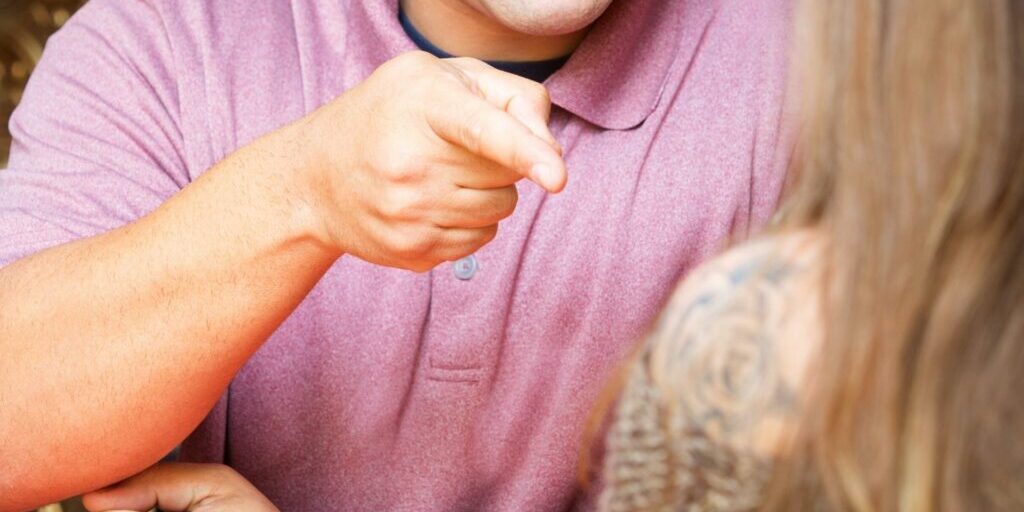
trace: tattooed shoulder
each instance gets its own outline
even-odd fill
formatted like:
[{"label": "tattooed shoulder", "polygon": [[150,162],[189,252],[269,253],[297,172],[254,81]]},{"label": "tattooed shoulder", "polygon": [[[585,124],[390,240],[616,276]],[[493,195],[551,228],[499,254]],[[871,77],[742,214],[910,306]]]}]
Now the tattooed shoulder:
[{"label": "tattooed shoulder", "polygon": [[699,431],[710,440],[738,450],[758,453],[773,452],[780,430],[796,412],[799,366],[788,349],[795,345],[790,333],[813,333],[813,327],[792,329],[792,318],[803,302],[810,303],[808,279],[820,261],[805,238],[790,236],[765,240],[737,249],[710,263],[683,284],[662,315],[648,342],[646,362],[651,380],[668,408],[678,413],[688,428]]},{"label": "tattooed shoulder", "polygon": [[820,246],[803,236],[785,235],[741,247],[702,267],[681,285],[629,369],[608,436],[601,509],[608,512],[664,510],[756,511],[782,437],[798,415],[800,373],[807,362],[820,316],[815,315],[815,275],[820,266]]}]

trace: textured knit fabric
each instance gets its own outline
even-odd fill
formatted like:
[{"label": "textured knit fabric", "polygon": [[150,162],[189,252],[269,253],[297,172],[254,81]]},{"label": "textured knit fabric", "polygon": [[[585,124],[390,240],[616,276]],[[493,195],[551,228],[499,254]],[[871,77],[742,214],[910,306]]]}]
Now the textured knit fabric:
[{"label": "textured knit fabric", "polygon": [[[732,233],[741,238],[772,215],[790,151],[780,135],[789,11],[786,0],[617,0],[566,65],[546,82],[555,104],[551,127],[564,148],[571,179],[563,194],[549,196],[530,183],[520,183],[520,204],[495,241],[478,252],[479,270],[469,281],[457,280],[449,263],[425,275],[378,267],[347,256],[337,262],[298,309],[245,366],[208,418],[183,446],[185,459],[228,462],[286,511],[333,510],[539,511],[583,508],[574,473],[584,421],[608,373],[630,349],[680,277],[719,248]],[[60,243],[108,231],[147,214],[237,148],[308,113],[366,78],[380,63],[415,47],[399,25],[395,0],[93,0],[52,39],[11,123],[15,141],[8,170],[0,171],[0,266]]]},{"label": "textured knit fabric", "polygon": [[604,512],[750,512],[758,510],[772,466],[769,460],[736,450],[727,444],[715,439],[683,413],[680,407],[667,403],[652,380],[646,359],[651,356],[648,349],[630,370],[608,436],[608,451],[603,470],[603,488],[599,509]]}]

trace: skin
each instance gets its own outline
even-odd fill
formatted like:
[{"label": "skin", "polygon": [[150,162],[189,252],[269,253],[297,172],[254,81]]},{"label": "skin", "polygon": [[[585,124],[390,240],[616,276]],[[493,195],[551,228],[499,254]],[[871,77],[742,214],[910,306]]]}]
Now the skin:
[{"label": "skin", "polygon": [[[784,453],[786,442],[799,420],[807,371],[821,341],[820,291],[822,286],[821,246],[810,233],[800,233],[748,244],[702,266],[680,285],[650,334],[642,341],[640,355],[630,363],[618,410],[610,426],[601,510],[619,512],[658,510],[718,510],[721,503],[729,503],[729,510],[756,510],[774,460]],[[128,509],[143,511],[157,503],[167,511],[197,511],[210,510],[276,512],[276,508],[237,473],[224,466],[163,464],[119,485],[85,496],[86,507],[93,512]]]},{"label": "skin", "polygon": [[[417,28],[433,43],[450,54],[472,57],[484,60],[529,61],[552,59],[570,54],[584,39],[595,20],[607,10],[613,0],[402,0],[403,9]],[[457,25],[460,30],[450,30],[451,25]]]},{"label": "skin", "polygon": [[273,504],[235,471],[223,465],[211,465],[174,463],[158,465],[111,488],[85,496],[83,502],[89,511],[148,511],[155,508],[167,512],[214,512],[227,511],[250,512],[279,512]]},{"label": "skin", "polygon": [[784,452],[787,440],[797,425],[807,369],[821,340],[820,292],[821,286],[820,244],[805,233],[778,237],[744,246],[701,267],[679,288],[641,348],[640,356],[631,365],[622,401],[610,429],[602,509],[610,511],[721,509],[720,504],[729,503],[729,510],[756,510],[774,460]]},{"label": "skin", "polygon": [[[367,80],[314,113],[237,151],[152,213],[123,228],[40,252],[0,270],[0,399],[6,419],[0,423],[0,511],[29,509],[120,481],[151,466],[192,432],[220,397],[235,374],[298,305],[331,265],[344,255],[373,263],[421,272],[472,253],[494,238],[499,222],[513,213],[517,199],[515,183],[525,177],[553,194],[562,190],[568,177],[560,148],[547,128],[550,100],[540,84],[500,72],[469,58],[443,61],[416,51],[387,62]],[[554,39],[499,31],[489,37],[499,48],[514,49],[523,41],[548,53],[561,53],[579,43],[557,46]],[[476,26],[497,25],[481,3],[457,22],[442,20],[446,30],[474,36]],[[510,50],[495,57],[511,60],[522,56]],[[63,468],[60,480],[51,478],[54,466]],[[429,23],[422,28],[430,35],[440,28]],[[586,23],[580,16],[563,27]],[[162,418],[141,423],[133,418]]]},{"label": "skin", "polygon": [[[472,253],[495,238],[499,222],[513,213],[517,198],[514,184],[525,177],[555,194],[565,186],[567,175],[560,148],[547,126],[551,100],[541,85],[490,69],[474,59],[440,60],[417,51],[389,61],[370,78],[306,118],[253,142],[211,169],[152,214],[100,236],[44,251],[0,269],[0,372],[0,401],[7,419],[0,423],[0,511],[29,509],[122,480],[156,463],[201,422],[234,376],[300,302],[336,260],[344,256],[421,272]],[[547,58],[566,54],[579,45],[610,0],[574,0],[517,2],[436,0],[432,5],[450,17],[421,15],[425,2],[410,0],[407,5],[416,25],[429,37],[453,35],[437,42],[454,54],[505,60]],[[198,488],[228,488],[245,502],[254,496],[233,472],[201,466],[158,467],[131,481],[152,499],[154,488]],[[218,501],[184,502],[185,509]],[[157,422],[136,422],[132,418],[162,418]],[[336,133],[356,133],[363,137],[335,137]],[[159,503],[170,511],[182,503]],[[201,487],[212,478],[222,485]]]},{"label": "skin", "polygon": [[570,34],[585,30],[608,8],[613,0],[465,0],[466,3],[486,13],[503,25],[518,32],[538,36],[554,36]]}]

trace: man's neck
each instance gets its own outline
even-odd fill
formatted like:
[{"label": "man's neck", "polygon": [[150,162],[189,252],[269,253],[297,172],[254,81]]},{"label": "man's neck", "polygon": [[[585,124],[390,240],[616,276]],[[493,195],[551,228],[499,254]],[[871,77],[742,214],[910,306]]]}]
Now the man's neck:
[{"label": "man's neck", "polygon": [[547,60],[563,57],[573,52],[587,35],[587,29],[568,34],[555,36],[542,36],[520,33],[502,25],[487,14],[459,0],[401,0],[403,10],[417,30],[433,44],[452,55],[477,58],[482,60],[523,62]]}]

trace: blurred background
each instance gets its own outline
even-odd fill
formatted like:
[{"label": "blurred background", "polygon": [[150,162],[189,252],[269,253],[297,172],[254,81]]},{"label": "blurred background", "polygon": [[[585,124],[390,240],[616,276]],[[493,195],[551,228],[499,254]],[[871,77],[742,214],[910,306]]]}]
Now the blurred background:
[{"label": "blurred background", "polygon": [[[86,0],[0,0],[0,169],[6,168],[11,140],[8,125],[10,115],[20,100],[29,77],[42,53],[47,38],[61,27]],[[40,512],[85,512],[78,500],[70,500],[64,503],[44,507]],[[53,468],[54,478],[60,478],[61,468]]]},{"label": "blurred background", "polygon": [[5,168],[9,153],[10,139],[8,123],[12,111],[20,100],[26,83],[41,54],[47,38],[62,26],[74,12],[83,4],[86,0],[0,0],[0,168]]}]

